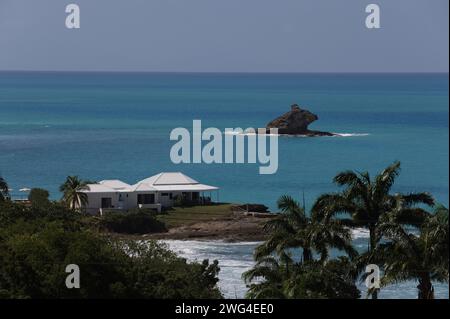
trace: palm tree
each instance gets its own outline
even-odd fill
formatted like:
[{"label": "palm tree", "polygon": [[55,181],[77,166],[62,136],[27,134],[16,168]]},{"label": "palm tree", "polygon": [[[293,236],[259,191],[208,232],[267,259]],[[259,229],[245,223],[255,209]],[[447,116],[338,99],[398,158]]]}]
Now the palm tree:
[{"label": "palm tree", "polygon": [[[329,253],[329,249],[334,248],[344,251],[353,259],[357,254],[356,250],[352,247],[350,230],[342,225],[338,220],[330,219],[318,222],[314,217],[307,217],[304,210],[296,200],[289,196],[281,196],[277,203],[282,213],[277,217],[266,223],[264,229],[271,234],[267,241],[256,248],[254,257],[257,263],[252,269],[243,274],[243,278],[249,286],[249,291],[247,295],[250,298],[279,298],[312,297],[299,287],[303,287],[302,282],[307,279],[312,269],[316,269],[320,266],[327,267]],[[292,256],[295,250],[301,250],[301,259],[296,261]],[[263,277],[263,281],[253,283],[251,282]],[[314,259],[314,255],[318,255],[319,259]]]},{"label": "palm tree", "polygon": [[[372,181],[368,172],[361,173],[352,171],[347,171],[340,173],[334,177],[334,182],[341,187],[345,187],[343,191],[338,193],[326,194],[319,197],[313,207],[313,213],[319,220],[323,219],[326,220],[341,214],[350,215],[350,219],[341,218],[341,222],[352,227],[364,227],[368,229],[370,237],[369,242],[369,252],[373,252],[381,238],[381,233],[376,231],[380,218],[385,214],[393,210],[401,201],[402,205],[402,212],[401,217],[397,221],[402,224],[414,224],[419,225],[423,222],[426,215],[426,211],[413,207],[418,204],[434,205],[434,199],[427,193],[396,194],[394,195],[390,194],[391,189],[400,171],[400,162],[395,162],[380,173]],[[377,299],[377,289],[372,294],[372,298]]]},{"label": "palm tree", "polygon": [[331,259],[324,263],[317,260],[310,261],[306,263],[297,264],[292,274],[285,283],[283,287],[284,293],[288,298],[301,299],[307,298],[310,299],[321,299],[325,298],[332,299],[355,299],[360,298],[361,294],[355,284],[358,275],[354,263],[347,257],[342,256],[334,259]]},{"label": "palm tree", "polygon": [[270,235],[269,239],[255,250],[255,259],[257,260],[275,253],[288,264],[293,261],[290,256],[291,250],[300,248],[302,251],[302,261],[307,262],[313,260],[313,252],[319,253],[321,261],[325,261],[329,256],[329,249],[334,248],[344,251],[351,257],[357,256],[356,250],[351,246],[351,234],[348,228],[345,228],[339,220],[329,219],[322,221],[318,221],[315,216],[307,217],[304,210],[296,200],[289,196],[285,196],[280,197],[277,203],[282,212],[279,217],[267,222],[264,228]]},{"label": "palm tree", "polygon": [[[283,299],[287,298],[283,284],[288,277],[285,270],[286,266],[281,263],[275,258],[271,256],[266,256],[259,259],[253,268],[243,274],[243,278],[245,282],[250,284],[247,296],[250,299],[259,299],[272,298]],[[258,278],[264,278],[264,282],[251,283],[258,280]]]},{"label": "palm tree", "polygon": [[243,274],[244,281],[248,284],[249,289],[246,296],[251,299],[263,299],[268,298],[285,299],[289,298],[298,299],[339,298],[352,299],[360,297],[360,293],[355,284],[357,273],[352,261],[346,257],[341,257],[323,262],[319,260],[313,260],[306,262],[295,263],[291,265],[291,270],[286,273],[286,265],[281,259],[270,256],[259,259],[253,268]]},{"label": "palm tree", "polygon": [[5,199],[9,197],[9,190],[8,185],[4,178],[3,179],[0,175],[0,202],[5,200]]},{"label": "palm tree", "polygon": [[88,204],[88,199],[87,195],[83,191],[88,189],[87,182],[81,180],[76,176],[68,176],[64,184],[60,185],[60,190],[63,194],[62,200],[72,209],[79,210],[84,207]]},{"label": "palm tree", "polygon": [[427,217],[425,222],[421,226],[419,235],[409,232],[400,222],[402,211],[398,208],[385,216],[381,219],[378,227],[378,231],[385,236],[388,242],[379,244],[370,256],[371,261],[383,264],[385,273],[381,281],[382,286],[402,281],[411,280],[416,280],[419,282],[418,287],[418,299],[434,299],[434,289],[431,281],[445,282],[449,283],[449,214],[448,209],[443,206],[438,206],[435,210],[434,214]]}]

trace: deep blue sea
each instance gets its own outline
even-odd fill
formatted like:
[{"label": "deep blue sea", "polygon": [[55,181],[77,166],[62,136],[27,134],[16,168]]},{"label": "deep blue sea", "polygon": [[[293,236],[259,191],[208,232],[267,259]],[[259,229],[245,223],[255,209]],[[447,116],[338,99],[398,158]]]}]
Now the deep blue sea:
[{"label": "deep blue sea", "polygon": [[[203,183],[220,186],[220,201],[264,203],[275,211],[277,197],[288,194],[299,198],[304,194],[308,207],[318,194],[337,190],[330,180],[339,171],[351,169],[376,173],[396,160],[402,161],[402,172],[393,190],[402,192],[429,191],[441,203],[449,205],[449,113],[448,74],[187,74],[165,73],[52,73],[0,72],[0,173],[9,183],[15,196],[21,195],[17,190],[24,187],[41,187],[50,190],[52,198],[59,198],[58,188],[68,175],[77,175],[88,180],[119,179],[132,183],[162,171],[181,171]],[[345,133],[345,137],[292,138],[279,137],[279,169],[275,175],[259,175],[256,164],[173,164],[168,156],[173,142],[169,140],[170,131],[177,127],[191,128],[193,119],[202,120],[203,127],[231,128],[264,127],[270,120],[287,111],[294,102],[320,116],[311,129]]]}]

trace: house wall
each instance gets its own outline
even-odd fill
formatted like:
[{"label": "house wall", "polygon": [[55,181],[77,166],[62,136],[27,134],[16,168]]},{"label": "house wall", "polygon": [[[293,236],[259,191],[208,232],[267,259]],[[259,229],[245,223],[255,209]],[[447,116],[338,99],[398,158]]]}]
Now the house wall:
[{"label": "house wall", "polygon": [[[165,207],[172,207],[175,203],[175,201],[177,197],[182,195],[183,192],[174,191],[172,192],[160,192],[160,200],[161,204]],[[163,194],[168,194],[167,196],[163,196]]]},{"label": "house wall", "polygon": [[[163,207],[169,207],[173,206],[174,202],[174,198],[173,194],[171,199],[170,194],[169,192],[162,192],[158,194],[160,195],[159,196],[160,202]],[[163,194],[168,194],[167,196],[163,196]]]},{"label": "house wall", "polygon": [[[175,203],[175,201],[178,196],[182,196],[183,193],[186,193],[186,199],[189,200],[193,200],[193,193],[198,193],[199,198],[201,196],[201,192],[187,192],[178,191],[174,192],[161,192],[160,195],[160,202],[163,206],[168,207],[172,207]],[[168,196],[163,196],[163,194],[168,194]]]},{"label": "house wall", "polygon": [[89,213],[98,213],[101,206],[102,198],[111,198],[111,202],[113,207],[114,208],[118,207],[118,194],[116,193],[86,193],[88,197],[88,203],[87,207],[85,207],[86,212]]},{"label": "house wall", "polygon": [[159,194],[156,192],[143,191],[139,192],[133,192],[128,194],[127,203],[127,209],[137,208],[138,206],[138,194],[154,194],[155,196],[155,203],[159,203]]},{"label": "house wall", "polygon": [[[101,207],[102,202],[102,198],[111,198],[112,209],[120,209],[124,210],[138,208],[138,194],[155,194],[155,204],[160,204],[164,207],[172,207],[174,204],[177,196],[182,196],[182,192],[152,192],[147,191],[137,192],[129,192],[93,193],[86,193],[88,197],[88,206],[85,208],[87,213],[95,214],[99,213]],[[192,192],[187,192],[187,200],[192,200]],[[162,193],[169,195],[167,196],[162,196]]]}]

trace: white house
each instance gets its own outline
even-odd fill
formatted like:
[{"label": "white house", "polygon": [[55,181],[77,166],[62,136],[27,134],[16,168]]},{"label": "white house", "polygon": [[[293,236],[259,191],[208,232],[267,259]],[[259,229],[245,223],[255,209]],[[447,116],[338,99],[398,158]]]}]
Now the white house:
[{"label": "white house", "polygon": [[88,204],[85,208],[86,212],[91,213],[102,213],[103,209],[112,210],[124,210],[136,208],[152,208],[161,211],[162,207],[170,207],[174,205],[176,199],[179,198],[192,203],[204,203],[207,199],[204,195],[205,192],[219,191],[218,187],[202,184],[195,180],[179,172],[163,172],[140,181],[133,185],[130,185],[119,180],[104,180],[94,184],[88,184],[87,189],[83,191],[88,197]]}]

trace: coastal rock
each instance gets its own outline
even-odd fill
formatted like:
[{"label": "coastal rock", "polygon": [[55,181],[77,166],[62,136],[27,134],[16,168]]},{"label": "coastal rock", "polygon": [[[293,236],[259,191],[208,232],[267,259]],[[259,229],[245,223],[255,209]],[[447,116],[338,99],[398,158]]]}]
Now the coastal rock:
[{"label": "coastal rock", "polygon": [[239,211],[246,211],[260,213],[270,213],[268,207],[262,204],[249,204],[251,203],[247,204],[237,205],[231,207],[232,210]]},{"label": "coastal rock", "polygon": [[266,128],[268,133],[270,132],[270,128],[278,128],[278,134],[296,135],[317,136],[334,136],[335,134],[327,132],[309,130],[308,126],[315,121],[318,120],[318,116],[305,109],[301,109],[297,104],[293,104],[290,111],[278,117],[267,124]]}]

